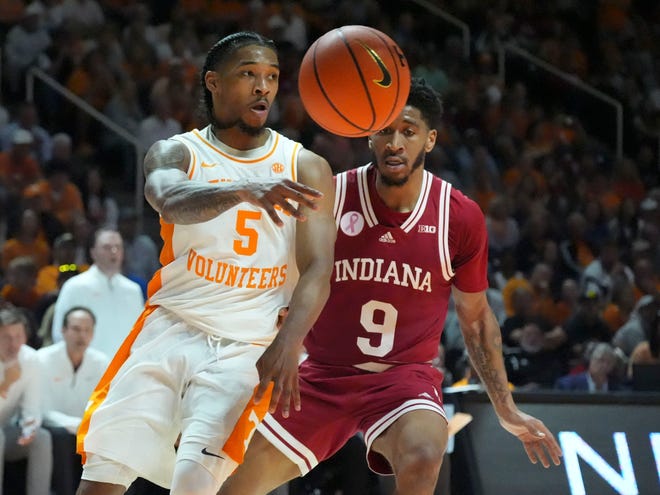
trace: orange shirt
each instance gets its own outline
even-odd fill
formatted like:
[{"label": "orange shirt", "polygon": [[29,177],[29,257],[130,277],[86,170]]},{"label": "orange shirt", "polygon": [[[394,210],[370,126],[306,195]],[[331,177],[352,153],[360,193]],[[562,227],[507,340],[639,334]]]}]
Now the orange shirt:
[{"label": "orange shirt", "polygon": [[528,280],[524,278],[514,277],[507,281],[502,290],[502,294],[505,310],[507,316],[511,316],[514,314],[514,310],[512,298],[513,298],[513,294],[517,288],[522,287],[529,289],[531,291],[533,291],[532,287]]},{"label": "orange shirt", "polygon": [[[647,294],[646,293],[636,285],[635,286],[634,284],[633,289],[635,300],[636,302],[640,300],[640,298]],[[660,280],[657,280],[655,284],[655,291],[660,294]]]},{"label": "orange shirt", "polygon": [[10,25],[21,21],[27,2],[24,3],[22,0],[2,0],[0,3],[0,23]]},{"label": "orange shirt", "polygon": [[48,243],[44,240],[39,238],[29,243],[25,243],[18,239],[14,238],[9,238],[2,247],[2,254],[1,263],[2,269],[6,271],[10,261],[15,258],[21,256],[32,256],[38,268],[40,268],[48,264],[50,260],[51,251]]},{"label": "orange shirt", "polygon": [[15,190],[19,193],[26,187],[31,184],[38,181],[42,176],[41,170],[37,161],[31,157],[27,157],[21,162],[16,162],[8,152],[0,152],[0,181],[6,184],[10,189]]},{"label": "orange shirt", "polygon": [[625,323],[626,323],[627,319],[622,313],[619,306],[613,303],[608,303],[604,310],[602,315],[603,319],[613,334]]},{"label": "orange shirt", "polygon": [[79,189],[74,184],[70,182],[66,184],[62,192],[58,194],[54,192],[50,183],[46,180],[42,180],[28,187],[24,192],[24,196],[29,197],[40,196],[43,201],[43,205],[45,209],[53,213],[56,217],[63,225],[68,226],[72,225],[73,220],[77,214],[84,214],[84,207]]},{"label": "orange shirt", "polygon": [[[57,289],[57,281],[60,273],[59,266],[50,264],[43,267],[39,270],[37,278],[36,287],[37,292],[42,295]],[[87,269],[89,265],[78,265],[78,273],[81,273]]]},{"label": "orange shirt", "polygon": [[491,202],[497,195],[496,191],[490,190],[484,190],[476,189],[473,194],[475,202],[479,205],[480,208],[485,214],[488,210]]},{"label": "orange shirt", "polygon": [[555,325],[560,324],[558,311],[557,310],[557,305],[552,297],[548,295],[542,295],[534,294],[534,314],[540,316]]},{"label": "orange shirt", "polygon": [[0,295],[5,300],[15,306],[32,310],[35,309],[41,297],[34,288],[27,291],[20,291],[10,284],[6,284],[2,289]]},{"label": "orange shirt", "polygon": [[594,259],[594,255],[593,252],[586,242],[579,240],[576,244],[576,257],[578,262],[580,266],[585,267],[591,263]]},{"label": "orange shirt", "polygon": [[565,301],[558,301],[555,306],[556,316],[554,319],[558,325],[563,325],[574,312],[574,308],[570,307]]}]

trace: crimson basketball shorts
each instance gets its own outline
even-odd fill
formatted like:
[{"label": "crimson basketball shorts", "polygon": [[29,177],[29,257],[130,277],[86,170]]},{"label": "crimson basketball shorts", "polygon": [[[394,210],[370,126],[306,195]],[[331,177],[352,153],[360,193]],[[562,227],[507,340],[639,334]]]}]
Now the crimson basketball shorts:
[{"label": "crimson basketball shorts", "polygon": [[370,449],[373,441],[402,415],[415,410],[427,410],[435,412],[446,419],[442,399],[441,386],[443,378],[442,373],[429,364],[407,364],[394,366],[382,372],[369,372],[350,366],[325,365],[308,359],[301,364],[299,372],[302,410],[298,411],[292,410],[288,418],[284,418],[279,410],[274,415],[268,414],[258,427],[258,431],[294,463],[298,466],[303,476],[321,461],[331,456],[343,446],[346,441],[358,432],[363,433],[367,448],[367,462],[373,471],[380,474],[392,474],[391,467],[384,457]]}]

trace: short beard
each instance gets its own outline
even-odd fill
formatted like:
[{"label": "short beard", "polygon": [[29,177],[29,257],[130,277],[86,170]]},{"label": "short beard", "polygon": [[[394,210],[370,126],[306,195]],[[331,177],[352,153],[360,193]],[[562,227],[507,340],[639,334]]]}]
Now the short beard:
[{"label": "short beard", "polygon": [[408,181],[413,172],[418,168],[424,164],[426,154],[425,150],[421,150],[415,159],[410,173],[404,177],[397,179],[393,179],[384,175],[385,174],[380,174],[381,181],[384,185],[392,187],[401,187],[405,185]]},{"label": "short beard", "polygon": [[236,128],[243,133],[251,137],[257,137],[261,135],[265,128],[265,126],[261,126],[257,127],[250,126],[240,119],[230,122],[222,122],[217,119],[214,119],[213,128],[219,130],[225,130],[233,128]]}]

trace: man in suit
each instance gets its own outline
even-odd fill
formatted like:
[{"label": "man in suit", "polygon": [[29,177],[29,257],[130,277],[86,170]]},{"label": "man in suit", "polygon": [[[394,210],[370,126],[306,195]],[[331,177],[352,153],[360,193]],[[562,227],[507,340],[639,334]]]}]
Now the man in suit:
[{"label": "man in suit", "polygon": [[582,373],[565,375],[557,379],[554,389],[571,391],[598,392],[604,392],[621,389],[615,374],[618,358],[614,349],[609,343],[601,342],[593,344],[590,354],[588,351],[588,369]]}]

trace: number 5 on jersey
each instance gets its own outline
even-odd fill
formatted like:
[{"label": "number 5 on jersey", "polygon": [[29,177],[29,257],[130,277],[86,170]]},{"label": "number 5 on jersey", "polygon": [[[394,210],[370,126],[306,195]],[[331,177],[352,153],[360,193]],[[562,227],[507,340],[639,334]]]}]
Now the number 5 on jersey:
[{"label": "number 5 on jersey", "polygon": [[233,247],[235,253],[239,255],[250,256],[256,252],[258,239],[259,235],[257,230],[248,226],[248,221],[256,221],[261,220],[262,212],[250,210],[238,210],[236,221],[236,231],[242,238],[234,240]]}]

